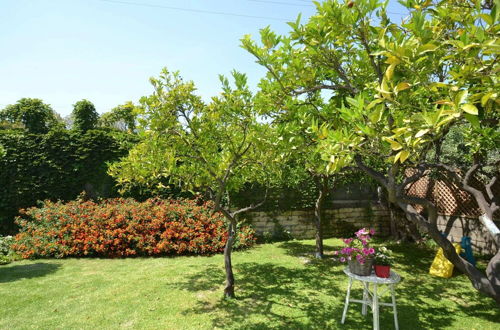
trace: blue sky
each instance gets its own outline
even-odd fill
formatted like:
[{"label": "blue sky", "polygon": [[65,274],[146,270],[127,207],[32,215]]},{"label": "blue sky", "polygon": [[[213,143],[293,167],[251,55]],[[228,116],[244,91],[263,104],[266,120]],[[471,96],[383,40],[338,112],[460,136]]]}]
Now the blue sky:
[{"label": "blue sky", "polygon": [[[149,77],[157,75],[164,66],[172,70],[180,70],[184,78],[195,81],[200,94],[206,99],[219,92],[218,74],[229,74],[233,68],[248,74],[250,84],[254,87],[265,71],[254,62],[251,55],[239,47],[239,40],[245,33],[257,37],[260,28],[270,25],[272,29],[282,34],[288,31],[287,20],[294,20],[300,11],[305,19],[314,13],[314,5],[305,0],[0,0],[0,108],[13,103],[23,97],[41,98],[63,116],[67,116],[72,110],[72,104],[84,98],[93,102],[100,114],[128,100],[135,101],[151,92]],[[390,0],[390,9],[394,18],[399,18],[404,12],[395,1]],[[209,14],[201,11],[219,12],[256,17]]]}]

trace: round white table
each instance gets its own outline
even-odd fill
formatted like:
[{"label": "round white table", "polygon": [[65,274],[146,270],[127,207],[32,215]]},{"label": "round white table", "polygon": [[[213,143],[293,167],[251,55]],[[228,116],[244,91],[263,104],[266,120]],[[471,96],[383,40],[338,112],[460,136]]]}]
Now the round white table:
[{"label": "round white table", "polygon": [[[345,267],[344,272],[349,278],[344,310],[343,313],[341,323],[344,324],[348,308],[349,302],[362,303],[362,314],[367,315],[367,306],[371,306],[373,317],[373,330],[379,330],[379,305],[393,307],[395,330],[399,329],[398,325],[395,292],[394,286],[402,279],[396,272],[390,271],[390,278],[381,278],[376,276],[374,272],[368,276],[362,276],[351,273],[348,267]],[[350,293],[353,281],[360,281],[363,285],[363,300],[350,299]],[[392,298],[392,303],[387,303],[379,302],[379,296],[381,296],[388,290],[390,290]],[[389,287],[384,291],[379,291],[378,285],[386,285]],[[370,284],[372,284],[372,289],[370,289]]]}]

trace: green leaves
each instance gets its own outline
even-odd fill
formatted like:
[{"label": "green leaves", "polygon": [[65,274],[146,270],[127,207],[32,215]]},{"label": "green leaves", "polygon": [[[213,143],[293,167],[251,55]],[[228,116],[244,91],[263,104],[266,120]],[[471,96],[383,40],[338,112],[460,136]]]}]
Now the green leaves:
[{"label": "green leaves", "polygon": [[400,163],[404,163],[407,158],[408,158],[410,154],[409,151],[405,150],[403,150],[399,152],[394,156],[393,162],[395,163],[399,161]]},{"label": "green leaves", "polygon": [[20,125],[30,133],[39,134],[47,133],[51,129],[59,127],[64,127],[64,125],[50,106],[43,103],[41,99],[23,98],[16,102],[16,104],[6,106],[3,110],[0,111],[0,122],[5,121],[11,124]]},{"label": "green leaves", "polygon": [[403,91],[410,88],[412,86],[408,83],[406,82],[402,82],[398,84],[395,89],[395,93],[397,93],[401,91]]},{"label": "green leaves", "polygon": [[478,115],[478,110],[476,106],[472,104],[465,104],[462,106],[462,110],[467,113],[473,115]]},{"label": "green leaves", "polygon": [[422,55],[428,52],[432,52],[436,51],[439,47],[438,46],[434,44],[429,43],[424,45],[423,44],[420,48],[419,46],[419,54]]},{"label": "green leaves", "polygon": [[[111,172],[125,184],[140,182],[147,186],[167,177],[173,183],[181,183],[185,189],[197,191],[209,188],[220,197],[230,191],[237,191],[248,181],[256,182],[267,181],[267,174],[271,175],[275,160],[278,156],[272,153],[273,130],[266,124],[258,121],[259,114],[254,105],[254,98],[247,85],[246,75],[236,71],[232,71],[232,81],[221,75],[222,93],[212,99],[209,104],[204,104],[196,93],[193,82],[183,80],[177,72],[171,73],[165,69],[158,79],[153,79],[154,93],[142,100],[142,123],[139,131],[143,138],[142,142],[134,148],[122,162],[113,166]],[[269,38],[273,38],[273,33],[266,33]]]},{"label": "green leaves", "polygon": [[91,130],[83,134],[65,130],[54,130],[44,134],[31,134],[20,131],[16,132],[0,131],[0,143],[5,151],[4,157],[0,157],[0,199],[0,231],[13,230],[9,227],[12,223],[13,217],[18,214],[19,209],[35,205],[38,200],[67,200],[75,198],[87,187],[95,194],[102,197],[109,197],[116,193],[114,186],[116,181],[107,174],[107,163],[115,161],[124,156],[136,141],[136,137],[117,132],[110,132],[99,130]]},{"label": "green leaves", "polygon": [[[275,102],[277,118],[286,118],[294,104],[302,104],[317,121],[316,132],[323,159],[337,162],[340,153],[354,141],[361,144],[348,147],[354,151],[393,163],[418,162],[452,126],[462,124],[466,121],[473,127],[484,127],[484,119],[494,117],[491,122],[498,122],[496,93],[498,86],[495,57],[500,45],[496,29],[497,5],[491,11],[473,6],[456,7],[452,0],[441,1],[438,5],[430,1],[407,1],[410,13],[402,24],[394,24],[385,16],[382,2],[369,0],[356,1],[356,10],[351,10],[344,4],[327,0],[317,7],[317,14],[304,23],[289,23],[293,30],[287,38],[281,38],[281,43],[275,44],[276,38],[266,30],[260,48],[247,41],[247,48],[268,71],[268,76],[261,83],[271,102]],[[327,105],[335,110],[327,116],[322,112]],[[333,134],[348,129],[349,134]],[[382,12],[378,15],[372,11],[375,7]],[[375,14],[380,20],[369,20]],[[478,18],[487,25],[477,23]],[[346,141],[347,136],[352,139],[350,143]]]}]

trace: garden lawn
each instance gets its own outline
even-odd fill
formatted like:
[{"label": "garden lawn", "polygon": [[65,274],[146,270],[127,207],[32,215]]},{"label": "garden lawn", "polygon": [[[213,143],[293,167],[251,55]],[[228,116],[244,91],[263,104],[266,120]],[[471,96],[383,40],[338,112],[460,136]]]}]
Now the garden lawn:
[{"label": "garden lawn", "polygon": [[[19,261],[0,267],[0,329],[42,328],[47,329],[90,328],[120,328],[197,329],[227,328],[250,329],[372,329],[371,312],[365,318],[361,314],[361,305],[353,304],[349,310],[345,326],[340,323],[347,281],[342,270],[344,266],[330,260],[310,261],[310,253],[314,247],[313,241],[291,241],[261,245],[249,250],[234,253],[233,261],[236,277],[236,300],[222,300],[224,276],[222,255],[207,257],[140,258],[122,259],[80,259]],[[500,311],[493,301],[476,292],[464,275],[459,274],[450,279],[435,278],[427,274],[433,258],[433,251],[409,245],[390,245],[399,261],[394,269],[402,275],[403,281],[397,288],[399,322],[402,329],[498,329],[500,325]],[[391,308],[381,307],[381,325],[383,329],[391,329],[393,324]],[[341,240],[329,239],[325,241],[328,253],[341,246]],[[352,295],[361,297],[360,283]]]}]

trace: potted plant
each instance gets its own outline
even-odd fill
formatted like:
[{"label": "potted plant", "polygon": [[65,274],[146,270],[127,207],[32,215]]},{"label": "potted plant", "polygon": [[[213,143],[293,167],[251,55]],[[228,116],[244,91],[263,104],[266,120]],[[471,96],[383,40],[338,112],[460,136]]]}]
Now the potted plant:
[{"label": "potted plant", "polygon": [[368,276],[371,274],[375,251],[373,248],[369,247],[369,241],[374,233],[373,229],[362,228],[355,233],[355,237],[342,240],[346,246],[339,251],[335,251],[333,255],[339,256],[339,262],[347,262],[349,266],[349,271],[354,274],[364,276]]},{"label": "potted plant", "polygon": [[375,255],[375,264],[374,266],[375,272],[378,277],[385,278],[389,278],[390,276],[390,267],[393,259],[392,256],[392,251],[388,249],[385,247],[380,247]]}]

